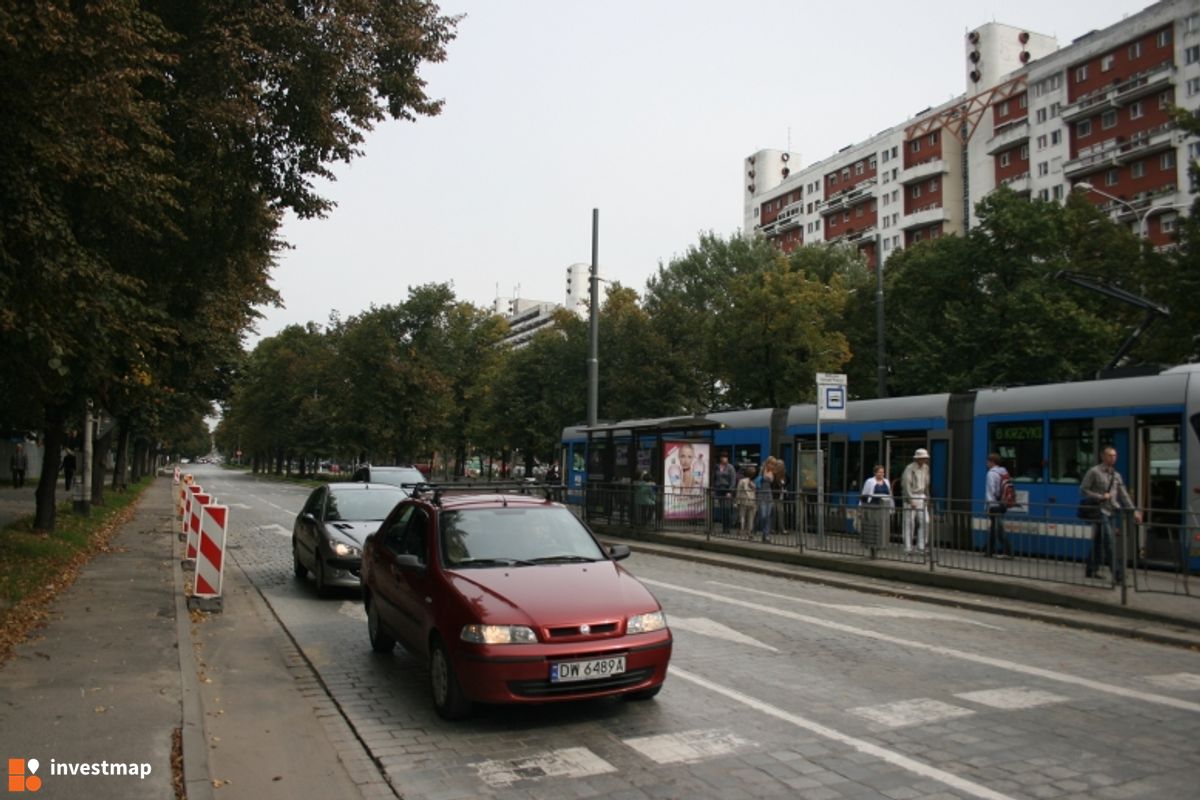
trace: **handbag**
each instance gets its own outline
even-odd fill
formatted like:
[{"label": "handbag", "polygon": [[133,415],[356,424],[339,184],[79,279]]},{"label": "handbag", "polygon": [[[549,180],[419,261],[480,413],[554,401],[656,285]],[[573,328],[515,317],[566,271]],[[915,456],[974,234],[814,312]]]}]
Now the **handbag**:
[{"label": "handbag", "polygon": [[1085,497],[1080,500],[1077,512],[1077,517],[1082,520],[1091,521],[1098,521],[1101,515],[1100,510],[1100,502],[1099,498]]},{"label": "handbag", "polygon": [[[1089,496],[1085,496],[1081,498],[1077,511],[1077,517],[1082,520],[1095,522],[1100,520],[1101,516],[1100,505],[1102,500]],[[1106,493],[1110,493],[1115,482],[1115,477],[1110,479]]]}]

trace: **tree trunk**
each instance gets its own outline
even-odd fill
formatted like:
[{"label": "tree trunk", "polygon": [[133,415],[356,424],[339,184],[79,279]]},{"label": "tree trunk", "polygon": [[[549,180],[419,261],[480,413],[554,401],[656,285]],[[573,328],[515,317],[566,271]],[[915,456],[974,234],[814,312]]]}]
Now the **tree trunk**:
[{"label": "tree trunk", "polygon": [[95,506],[104,506],[103,498],[105,478],[105,467],[108,455],[111,449],[116,427],[109,430],[104,436],[94,440],[92,457],[91,474],[90,478],[92,488],[91,504]]},{"label": "tree trunk", "polygon": [[130,438],[129,420],[125,418],[118,421],[119,433],[117,439],[117,449],[113,477],[111,487],[113,491],[123,491],[128,488],[126,479],[128,455],[128,446]]},{"label": "tree trunk", "polygon": [[140,480],[145,471],[145,460],[147,455],[148,447],[144,439],[138,438],[134,440],[131,480],[136,483]]},{"label": "tree trunk", "polygon": [[36,508],[34,528],[41,531],[53,532],[56,524],[56,507],[55,496],[59,463],[59,456],[66,438],[63,423],[66,416],[62,408],[48,406],[45,410],[46,427],[44,431],[42,468],[35,494],[36,500]]}]

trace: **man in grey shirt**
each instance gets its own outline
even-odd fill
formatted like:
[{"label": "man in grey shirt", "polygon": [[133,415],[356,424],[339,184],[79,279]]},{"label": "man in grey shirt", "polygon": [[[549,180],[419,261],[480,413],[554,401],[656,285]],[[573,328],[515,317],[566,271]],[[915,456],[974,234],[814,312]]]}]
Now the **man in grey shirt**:
[{"label": "man in grey shirt", "polygon": [[1137,510],[1124,485],[1122,477],[1115,467],[1117,452],[1113,446],[1103,448],[1101,463],[1094,466],[1084,475],[1080,485],[1081,494],[1099,501],[1100,519],[1094,525],[1092,546],[1085,575],[1093,578],[1101,566],[1112,565],[1114,572],[1114,580],[1119,583],[1123,581],[1124,557],[1119,557],[1114,562],[1113,551],[1115,536],[1121,525],[1120,509],[1133,509],[1133,519],[1137,525],[1142,521],[1141,511]]}]

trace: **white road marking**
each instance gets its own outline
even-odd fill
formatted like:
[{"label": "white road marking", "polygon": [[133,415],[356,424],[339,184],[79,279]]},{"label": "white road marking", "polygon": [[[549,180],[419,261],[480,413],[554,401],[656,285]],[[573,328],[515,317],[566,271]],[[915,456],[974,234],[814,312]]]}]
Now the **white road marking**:
[{"label": "white road marking", "polygon": [[990,707],[1006,710],[1026,709],[1066,701],[1071,698],[1044,691],[1022,687],[1012,687],[990,690],[984,690],[954,694],[958,698]]},{"label": "white road marking", "polygon": [[704,760],[729,754],[753,745],[753,742],[743,739],[728,731],[712,729],[714,730],[696,730],[677,733],[624,739],[623,743],[659,764],[688,763],[697,763]]},{"label": "white road marking", "polygon": [[975,711],[926,698],[920,698],[881,705],[860,707],[849,709],[850,713],[860,716],[885,727],[892,728],[922,724],[960,717],[973,715]]},{"label": "white road marking", "polygon": [[263,525],[257,526],[258,530],[264,532],[269,532],[284,536],[291,536],[292,531],[278,524],[267,524]]},{"label": "white road marking", "polygon": [[717,581],[708,581],[708,583],[726,588],[752,593],[847,613],[880,618],[941,620],[958,622],[996,630],[1005,630],[1002,627],[978,621],[967,619],[957,615],[915,608],[904,608],[891,606],[831,604],[782,594],[763,591]]},{"label": "white road marking", "polygon": [[504,761],[491,760],[472,764],[481,779],[495,788],[506,788],[521,780],[540,780],[546,778],[578,778],[618,771],[614,767],[586,748],[578,747],[537,754],[529,757]]},{"label": "white road marking", "polygon": [[642,577],[642,583],[688,594],[845,633],[966,661],[1069,684],[1145,702],[1167,706],[1200,714],[1200,703],[1193,702],[1116,685],[1074,675],[956,649],[907,639],[762,604]]},{"label": "white road marking", "polygon": [[248,510],[252,507],[250,505],[242,503],[227,503],[228,507],[235,508],[244,510]]},{"label": "white road marking", "polygon": [[672,616],[668,619],[669,628],[687,631],[764,649],[776,653],[781,652],[776,648],[761,642],[734,629],[707,618],[687,618]]},{"label": "white road marking", "polygon": [[347,601],[343,601],[339,608],[339,613],[350,618],[361,622],[365,622],[367,618],[365,610],[362,603]]},{"label": "white road marking", "polygon": [[839,742],[856,750],[923,777],[938,781],[956,790],[984,800],[1013,800],[1009,796],[902,754],[861,739],[848,735],[824,725],[784,710],[731,688],[720,685],[679,668],[673,664],[670,668],[670,675],[690,682],[761,712],[823,737]]},{"label": "white road marking", "polygon": [[1145,676],[1147,681],[1163,688],[1187,691],[1195,691],[1200,690],[1200,674],[1188,673],[1174,673],[1161,675]]}]

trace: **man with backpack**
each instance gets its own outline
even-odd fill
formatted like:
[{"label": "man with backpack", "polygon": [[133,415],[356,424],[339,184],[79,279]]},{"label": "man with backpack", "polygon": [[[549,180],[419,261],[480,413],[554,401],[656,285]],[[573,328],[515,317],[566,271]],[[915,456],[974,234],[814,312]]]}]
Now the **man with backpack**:
[{"label": "man with backpack", "polygon": [[1011,557],[1011,549],[1005,534],[1003,518],[1008,509],[1015,504],[1015,492],[1010,475],[1002,463],[1001,456],[997,453],[990,453],[987,458],[988,470],[986,475],[985,498],[989,523],[989,533],[985,556]]}]

